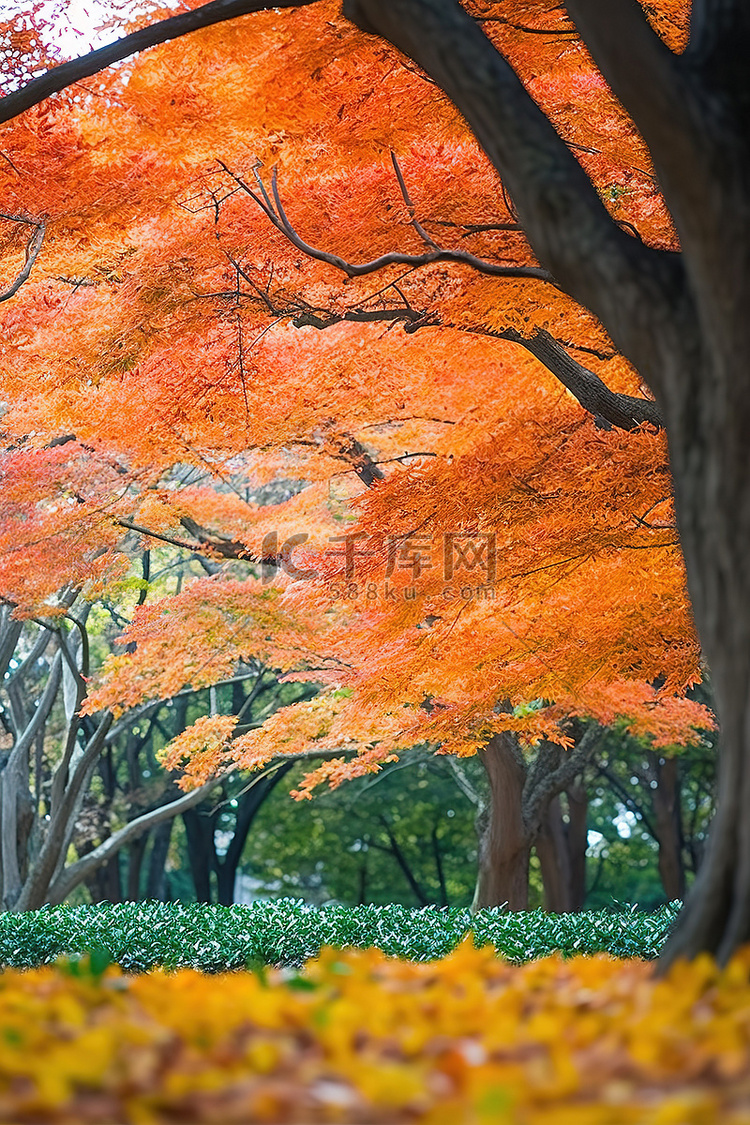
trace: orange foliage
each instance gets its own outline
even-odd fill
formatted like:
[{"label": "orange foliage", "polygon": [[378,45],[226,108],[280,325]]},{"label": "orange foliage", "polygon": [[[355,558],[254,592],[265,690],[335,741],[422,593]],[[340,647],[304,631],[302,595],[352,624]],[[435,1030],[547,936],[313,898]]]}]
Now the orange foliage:
[{"label": "orange foliage", "polygon": [[[181,545],[232,542],[236,559],[228,576],[196,582],[175,598],[142,608],[126,636],[138,649],[110,661],[86,706],[123,708],[223,677],[242,658],[331,685],[319,700],[294,705],[235,742],[225,720],[194,728],[166,755],[196,782],[231,761],[254,767],[280,752],[359,750],[358,758],[327,761],[305,787],[371,770],[403,748],[428,741],[457,754],[473,753],[497,729],[566,742],[568,717],[625,718],[659,747],[684,742],[712,720],[706,711],[680,696],[699,676],[699,659],[674,525],[664,437],[647,426],[633,432],[601,429],[541,364],[499,333],[548,330],[616,392],[643,396],[644,389],[591,316],[544,279],[501,275],[504,267],[533,270],[536,264],[487,161],[450,103],[391,49],[355,31],[328,2],[299,10],[249,16],[156,48],[96,80],[97,97],[58,97],[3,128],[0,180],[8,209],[47,219],[47,239],[32,278],[3,312],[2,377],[5,488],[0,506],[0,594],[27,612],[48,612],[60,587],[73,583],[94,598],[121,574],[143,529]],[[554,4],[516,0],[486,25],[585,165],[613,214],[655,246],[675,242],[643,145]],[[304,242],[360,264],[390,251],[425,253],[418,223],[447,250],[469,252],[493,266],[494,276],[445,260],[417,270],[402,262],[354,279],[293,245],[250,196],[269,189],[273,164],[288,217]],[[270,587],[254,565],[275,535],[279,544],[298,536],[293,565],[315,576],[280,575]],[[686,4],[661,0],[648,12],[673,46],[686,35]],[[258,488],[285,479],[306,485],[273,505],[258,503]],[[0,270],[12,277],[19,249],[11,238],[0,245]],[[368,490],[357,477],[365,454],[383,476]]]}]

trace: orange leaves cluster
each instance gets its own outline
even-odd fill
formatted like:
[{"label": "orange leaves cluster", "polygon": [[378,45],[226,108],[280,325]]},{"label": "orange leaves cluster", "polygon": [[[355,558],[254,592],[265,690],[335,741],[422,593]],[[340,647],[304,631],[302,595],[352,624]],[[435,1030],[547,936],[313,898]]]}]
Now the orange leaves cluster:
[{"label": "orange leaves cluster", "polygon": [[[459,754],[475,753],[495,730],[513,729],[530,742],[542,737],[565,742],[565,717],[577,716],[609,723],[618,715],[661,747],[686,742],[713,720],[702,706],[673,699],[695,681],[699,660],[673,521],[663,438],[657,434],[599,430],[531,359],[493,355],[494,344],[475,338],[463,347],[460,365],[451,364],[453,334],[431,330],[428,355],[408,336],[359,350],[376,375],[389,357],[388,390],[400,389],[399,408],[385,424],[362,424],[388,407],[379,384],[348,383],[353,433],[386,465],[408,439],[421,454],[389,468],[387,478],[368,491],[336,456],[330,432],[297,459],[297,472],[324,477],[286,502],[252,508],[232,493],[186,488],[173,498],[183,511],[258,550],[263,535],[278,527],[278,541],[298,530],[310,538],[292,557],[296,567],[316,573],[316,579],[277,581],[271,588],[211,581],[198,582],[175,600],[144,613],[125,639],[138,642],[137,653],[111,661],[90,705],[126,705],[226,676],[259,635],[253,604],[262,591],[272,614],[289,614],[264,658],[284,670],[346,689],[320,731],[315,706],[295,704],[225,751],[244,767],[257,767],[280,753],[360,753],[351,761],[326,761],[300,790],[370,770],[408,746],[429,742]],[[464,565],[458,556],[451,580],[445,574],[446,544],[487,543],[494,543],[494,572]],[[185,765],[195,782],[205,780],[214,755],[211,745]],[[233,621],[248,613],[248,634],[213,627],[216,612]],[[337,331],[350,347],[363,330],[349,326]],[[435,415],[418,416],[432,387],[441,396],[429,404]],[[426,554],[415,571],[410,554],[414,539]],[[202,652],[200,680],[193,678],[196,650]],[[346,535],[352,547],[353,574],[347,571]]]},{"label": "orange leaves cluster", "polygon": [[377,950],[326,950],[300,974],[283,971],[202,975],[190,970],[128,978],[110,968],[101,981],[64,975],[56,968],[4,973],[0,990],[0,1114],[17,1122],[97,1122],[102,1120],[264,1122],[294,1121],[447,1124],[451,1122],[539,1125],[705,1125],[709,1122],[745,1125],[750,1117],[750,954],[743,950],[723,972],[707,958],[678,966],[657,982],[648,963],[617,961],[604,955],[565,961],[554,956],[517,968],[499,961],[490,947],[478,950],[468,940],[442,961],[419,965],[390,959]]},{"label": "orange leaves cluster", "polygon": [[192,784],[197,773],[202,772],[206,778],[222,772],[222,767],[226,762],[226,749],[234,730],[235,720],[232,716],[202,716],[185,731],[172,740],[158,758],[167,770],[182,770],[187,762],[192,765],[191,780]]},{"label": "orange leaves cluster", "polygon": [[262,663],[283,670],[309,656],[301,643],[304,633],[303,625],[279,604],[281,592],[255,579],[242,581],[206,579],[192,581],[182,593],[138,608],[133,624],[123,633],[121,644],[136,643],[139,657],[135,661],[127,654],[110,657],[85,704],[86,711],[90,713],[110,705],[118,713],[145,700],[170,698],[186,685],[198,689],[231,677],[238,661]]},{"label": "orange leaves cluster", "polygon": [[70,581],[82,586],[93,599],[102,588],[121,578],[130,562],[117,548],[121,535],[103,516],[97,502],[87,502],[92,463],[78,448],[72,455],[66,445],[55,449],[11,449],[0,460],[0,597],[19,604],[21,612],[55,612],[58,591]]},{"label": "orange leaves cluster", "polygon": [[[440,245],[518,266],[535,264],[513,217],[493,171],[447,100],[391,50],[347,24],[333,0],[299,10],[255,14],[156,48],[97,81],[106,95],[56,101],[3,128],[0,184],[9,209],[48,217],[48,237],[31,280],[3,311],[0,378],[5,488],[0,504],[0,594],[31,612],[47,611],[59,588],[72,584],[94,598],[119,578],[144,529],[192,549],[194,525],[240,546],[229,581],[198,580],[173,599],[144,608],[124,638],[138,649],[110,660],[87,705],[123,708],[223,679],[243,660],[326,682],[334,693],[282,713],[231,745],[229,723],[195,727],[169,754],[197,781],[230,760],[256,767],[278,752],[332,754],[303,788],[374,768],[404,747],[428,741],[456,753],[473,753],[497,729],[566,742],[565,717],[624,718],[659,746],[682,742],[711,719],[701,707],[675,699],[697,678],[699,662],[673,520],[664,440],[657,433],[601,431],[545,369],[496,333],[547,328],[616,391],[642,395],[638,379],[587,312],[542,281],[490,277],[447,262],[420,271],[399,266],[353,280],[302,252],[272,226],[250,195],[278,164],[278,187],[292,223],[308,243],[358,262],[395,249],[415,254],[425,249],[390,162],[395,152],[417,218]],[[674,240],[643,147],[555,3],[516,0],[484,23],[592,175],[607,206],[655,246]],[[279,544],[296,536],[295,565],[317,576],[265,586],[251,563],[274,533]],[[452,540],[493,542],[493,574],[467,569],[446,577],[441,555]],[[684,4],[660,0],[650,15],[671,44],[685,34]],[[407,546],[415,535],[432,544],[432,564],[409,572]],[[418,322],[343,322],[346,316],[398,311]],[[0,272],[11,275],[19,248],[10,236],[0,241]],[[367,492],[362,483],[362,450],[384,477]],[[342,536],[366,547],[348,574]],[[282,490],[265,505],[257,500],[264,488]],[[63,434],[78,439],[50,449]]]}]

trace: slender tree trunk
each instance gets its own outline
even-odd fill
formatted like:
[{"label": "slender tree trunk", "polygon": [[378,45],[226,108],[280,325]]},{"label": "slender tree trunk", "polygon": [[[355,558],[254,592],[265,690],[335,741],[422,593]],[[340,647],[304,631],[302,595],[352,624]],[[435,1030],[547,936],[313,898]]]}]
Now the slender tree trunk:
[{"label": "slender tree trunk", "polygon": [[186,831],[189,861],[197,902],[211,903],[211,892],[210,875],[213,864],[214,853],[213,842],[214,820],[199,809],[191,809],[182,814]]},{"label": "slender tree trunk", "polygon": [[161,901],[166,901],[166,862],[170,844],[173,819],[169,818],[156,826],[152,833],[153,837],[152,849],[149,859],[146,893],[146,898]]},{"label": "slender tree trunk", "polygon": [[217,875],[218,902],[223,905],[231,905],[234,901],[234,890],[237,871],[250,828],[263,803],[275,787],[293,766],[293,762],[284,763],[265,775],[256,776],[240,797],[235,817],[235,826],[233,835],[223,859],[219,859],[214,850],[214,864]]},{"label": "slender tree trunk", "polygon": [[559,797],[555,797],[550,801],[539,832],[534,842],[534,846],[540,862],[543,885],[545,910],[555,913],[566,913],[575,910],[572,900],[572,883],[571,860],[568,840]]},{"label": "slender tree trunk", "polygon": [[571,889],[570,896],[572,911],[579,911],[583,909],[587,893],[586,880],[586,858],[588,847],[588,794],[585,784],[572,784],[566,791],[569,817],[567,828],[568,848],[570,857]]},{"label": "slender tree trunk", "polygon": [[216,863],[217,887],[217,903],[221,905],[230,906],[234,903],[234,892],[237,868],[235,864],[229,864],[225,861],[220,861]]},{"label": "slender tree trunk", "polygon": [[445,876],[437,824],[433,826],[431,835],[432,847],[434,857],[438,882],[440,889],[440,904],[445,907],[449,906],[447,888]]},{"label": "slender tree trunk", "polygon": [[530,847],[522,812],[522,800],[526,772],[522,757],[511,734],[496,734],[479,755],[487,773],[490,789],[490,799],[486,808],[481,811],[477,819],[479,838],[478,875],[472,910],[503,905],[514,911],[527,909]]},{"label": "slender tree trunk", "polygon": [[147,831],[132,842],[128,850],[129,854],[126,900],[134,902],[140,900],[140,887],[142,866],[149,835]]},{"label": "slender tree trunk", "polygon": [[678,762],[675,757],[664,759],[662,764],[657,754],[651,751],[649,755],[657,783],[657,787],[651,791],[659,849],[658,866],[661,880],[667,899],[673,901],[685,898],[685,872],[683,858],[683,841]]},{"label": "slender tree trunk", "polygon": [[416,900],[418,906],[423,907],[428,905],[429,900],[419,883],[386,817],[382,814],[378,819],[382,824],[389,841],[388,846],[377,844],[373,841],[371,845],[389,853],[393,856],[400,869]]},{"label": "slender tree trunk", "polygon": [[95,870],[93,874],[85,882],[93,903],[104,902],[118,903],[123,901],[120,871],[119,854],[116,854],[108,861]]}]

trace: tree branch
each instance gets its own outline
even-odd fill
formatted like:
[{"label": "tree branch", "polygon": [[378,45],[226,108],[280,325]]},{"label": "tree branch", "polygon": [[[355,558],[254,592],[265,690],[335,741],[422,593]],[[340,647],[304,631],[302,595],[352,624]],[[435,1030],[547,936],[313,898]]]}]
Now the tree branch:
[{"label": "tree branch", "polygon": [[185,529],[196,538],[193,542],[178,537],[155,531],[125,518],[119,518],[115,521],[117,525],[140,534],[195,553],[208,550],[226,559],[237,559],[253,563],[276,565],[277,561],[276,556],[270,557],[254,556],[243,543],[210,532],[188,517],[183,517],[180,522]]},{"label": "tree branch", "polygon": [[123,847],[144,832],[165,820],[177,815],[199,803],[223,779],[220,775],[198,788],[169,803],[138,817],[116,832],[100,845],[75,863],[64,869],[49,889],[47,900],[52,906],[63,902],[67,895],[94,870],[107,861]]},{"label": "tree branch", "polygon": [[524,348],[537,358],[574,396],[584,409],[608,424],[606,428],[614,427],[630,431],[647,422],[659,429],[663,428],[663,419],[660,409],[654,401],[613,392],[599,376],[573,359],[550,333],[538,328],[531,337],[525,337],[515,329],[510,328],[499,332],[483,330],[481,334],[486,334],[515,343]]},{"label": "tree branch", "polygon": [[15,902],[11,904],[13,909],[20,911],[38,908],[46,899],[50,882],[59,863],[64,861],[83,793],[87,786],[97,758],[103,746],[106,734],[112,721],[111,712],[105,712],[91,738],[84,748],[71,776],[64,795],[50,821],[44,841]]},{"label": "tree branch", "polygon": [[633,120],[654,154],[662,154],[668,151],[679,153],[680,162],[685,159],[684,138],[694,135],[694,120],[686,110],[691,99],[682,60],[671,51],[651,27],[638,0],[610,0],[604,5],[598,0],[568,0],[567,8],[602,74]]},{"label": "tree branch", "polygon": [[393,265],[421,266],[444,261],[464,264],[484,274],[513,278],[529,278],[553,282],[552,275],[545,269],[533,266],[508,266],[486,260],[466,252],[438,246],[413,217],[413,208],[395,157],[391,155],[404,200],[411,217],[412,225],[429,248],[424,254],[410,254],[393,251],[365,263],[352,263],[335,254],[318,249],[301,238],[287,216],[279,193],[276,168],[272,170],[271,185],[272,200],[260,176],[257,165],[253,170],[257,186],[257,191],[229,169],[222,161],[217,162],[253,200],[261,209],[273,226],[288,239],[290,243],[309,257],[326,263],[342,271],[350,278],[364,276]]},{"label": "tree branch", "polygon": [[213,0],[199,8],[159,21],[78,58],[52,68],[42,75],[31,80],[18,90],[0,99],[0,122],[7,121],[56,93],[103,70],[137,52],[206,27],[251,13],[273,9],[303,7],[317,0]]},{"label": "tree branch", "polygon": [[[556,767],[547,770],[537,779],[536,774],[530,770],[524,789],[523,800],[523,822],[532,835],[537,834],[547,805],[552,798],[563,791],[588,762],[603,740],[605,730],[594,722],[586,730],[575,746],[569,751],[561,750],[559,763]],[[540,754],[545,750],[541,747]]]},{"label": "tree branch", "polygon": [[24,266],[13,282],[4,290],[0,292],[0,302],[6,301],[15,295],[30,275],[33,266],[40,252],[46,231],[46,224],[41,220],[35,221],[22,217],[3,214],[0,217],[14,222],[26,224],[35,227],[25,247],[25,262]]},{"label": "tree branch", "polygon": [[620,228],[610,217],[591,181],[544,113],[527,92],[511,67],[457,0],[344,0],[344,13],[363,29],[382,36],[410,57],[434,79],[461,112],[510,193],[531,246],[540,262],[550,270],[557,284],[601,319],[617,346],[642,371],[654,375],[652,343],[644,337],[664,335],[658,312],[667,298],[678,292],[687,312],[690,301],[679,256],[647,247]]}]

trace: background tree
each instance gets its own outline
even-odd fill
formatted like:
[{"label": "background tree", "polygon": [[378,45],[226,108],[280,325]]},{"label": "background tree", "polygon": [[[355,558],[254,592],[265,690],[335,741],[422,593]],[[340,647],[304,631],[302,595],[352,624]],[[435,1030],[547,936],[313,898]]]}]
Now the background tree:
[{"label": "background tree", "polygon": [[1,720],[5,730],[1,780],[2,909],[33,909],[47,901],[58,902],[138,834],[191,806],[214,786],[180,795],[122,826],[98,847],[70,863],[68,854],[97,765],[107,761],[107,737],[119,733],[110,711],[88,720],[80,713],[89,661],[88,605],[77,606],[74,590],[63,600],[62,613],[31,623],[13,618],[7,605],[0,609],[0,651],[4,668]]},{"label": "background tree", "polygon": [[[623,813],[628,814],[629,833],[643,834],[657,851],[659,877],[666,900],[683,899],[702,862],[709,825],[714,806],[715,751],[710,738],[672,755],[660,753],[621,732],[613,731],[604,741],[595,763],[592,784],[593,799],[598,811],[596,828],[602,832],[598,819],[601,815],[603,824],[621,823]],[[611,843],[615,839],[608,833]]]},{"label": "background tree", "polygon": [[243,855],[243,869],[258,885],[258,894],[288,895],[319,903],[334,900],[346,904],[402,902],[414,906],[434,905],[465,906],[471,902],[476,868],[476,839],[473,826],[474,805],[456,783],[448,762],[427,752],[417,752],[371,778],[363,778],[337,790],[326,790],[310,805],[289,801],[289,790],[299,784],[304,771],[299,764],[260,811]]}]

